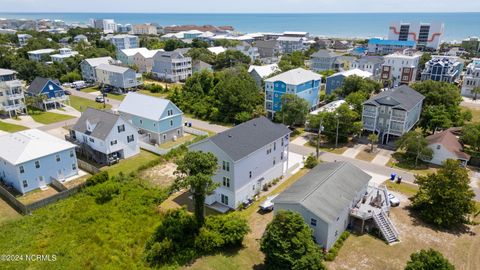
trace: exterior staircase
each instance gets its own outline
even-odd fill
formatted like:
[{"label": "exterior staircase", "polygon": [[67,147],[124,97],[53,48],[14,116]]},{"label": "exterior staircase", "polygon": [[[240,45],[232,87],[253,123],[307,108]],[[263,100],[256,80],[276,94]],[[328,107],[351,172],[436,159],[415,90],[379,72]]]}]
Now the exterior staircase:
[{"label": "exterior staircase", "polygon": [[388,244],[391,244],[399,241],[399,237],[398,233],[393,224],[389,218],[383,210],[377,214],[373,216],[375,224],[376,224],[385,240],[386,240]]}]

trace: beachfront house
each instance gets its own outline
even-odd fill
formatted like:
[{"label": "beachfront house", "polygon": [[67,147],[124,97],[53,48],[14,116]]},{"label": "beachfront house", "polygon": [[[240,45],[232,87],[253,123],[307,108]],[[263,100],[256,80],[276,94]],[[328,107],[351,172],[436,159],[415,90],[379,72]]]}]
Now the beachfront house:
[{"label": "beachfront house", "polygon": [[290,129],[283,125],[274,123],[263,116],[238,125],[216,135],[189,146],[189,151],[199,151],[212,153],[217,157],[219,169],[213,177],[214,181],[220,185],[206,200],[206,204],[228,209],[235,209],[245,201],[254,198],[263,188],[274,180],[285,175],[288,167],[288,150]]},{"label": "beachfront house", "polygon": [[29,86],[27,90],[27,95],[34,99],[34,106],[40,109],[45,110],[56,109],[68,104],[69,103],[69,99],[60,83],[57,79],[46,78],[40,77],[36,77]]},{"label": "beachfront house", "polygon": [[398,137],[410,131],[418,121],[422,110],[422,105],[425,97],[418,92],[406,85],[403,85],[396,88],[384,91],[374,96],[363,103],[363,111],[362,115],[363,129],[369,131],[379,134],[381,143],[388,143],[390,137],[394,136]]},{"label": "beachfront house", "polygon": [[154,144],[161,144],[168,141],[174,140],[184,136],[182,119],[183,113],[175,104],[173,104],[170,100],[129,92],[118,108],[120,115],[139,130],[140,138],[142,141]]},{"label": "beachfront house", "polygon": [[391,40],[387,40],[375,38],[373,38],[368,41],[368,53],[370,54],[381,55],[385,55],[393,53],[397,51],[401,51],[407,49],[412,49],[416,48],[416,42],[414,41],[407,41]]},{"label": "beachfront house", "polygon": [[297,68],[272,77],[265,80],[265,108],[270,119],[273,119],[275,113],[281,110],[282,104],[282,96],[285,94],[293,94],[308,101],[310,110],[316,109],[319,103],[319,91],[321,87],[321,80],[322,76],[317,73],[301,68]]},{"label": "beachfront house", "polygon": [[138,133],[135,127],[119,115],[104,111],[91,108],[88,108],[81,116],[70,130],[70,135],[66,138],[79,146],[77,149],[82,155],[88,159],[93,159],[96,163],[108,165],[114,163],[120,159],[125,159],[136,155],[140,153],[138,142]]},{"label": "beachfront house", "polygon": [[25,103],[24,88],[22,84],[16,77],[17,72],[13,70],[3,69],[0,68],[0,112],[10,117],[15,116],[22,113],[26,113],[27,109]]},{"label": "beachfront house", "polygon": [[0,177],[7,185],[11,185],[16,190],[23,194],[36,189],[45,189],[54,179],[58,181],[64,181],[69,179],[78,175],[78,167],[74,144],[57,138],[36,128],[0,136],[0,170]]},{"label": "beachfront house", "polygon": [[324,163],[317,166],[287,189],[278,195],[273,201],[275,214],[283,210],[291,211],[299,213],[303,218],[305,222],[313,231],[313,238],[316,243],[327,250],[331,248],[340,236],[347,228],[351,224],[350,212],[362,199],[367,192],[369,183],[371,176],[352,164],[347,162],[334,162],[332,163]]}]

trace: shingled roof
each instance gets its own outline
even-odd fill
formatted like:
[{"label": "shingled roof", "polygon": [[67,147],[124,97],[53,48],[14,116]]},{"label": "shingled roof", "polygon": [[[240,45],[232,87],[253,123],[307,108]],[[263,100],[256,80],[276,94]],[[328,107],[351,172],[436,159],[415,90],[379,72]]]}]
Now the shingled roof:
[{"label": "shingled roof", "polygon": [[444,131],[431,135],[426,138],[429,144],[439,144],[441,145],[452,153],[456,155],[460,159],[469,160],[470,156],[466,153],[462,152],[463,148],[456,135],[454,134],[459,130],[456,128],[451,128]]},{"label": "shingled roof", "polygon": [[220,133],[215,136],[206,139],[200,143],[209,140],[225,152],[232,160],[237,161],[249,155],[270,143],[291,133],[291,130],[284,125],[274,123],[264,117],[260,117],[246,122]]},{"label": "shingled roof", "polygon": [[395,108],[400,108],[409,111],[419,103],[425,99],[423,95],[406,85],[401,85],[401,86],[388,90],[381,92],[368,100],[363,104],[376,105],[376,106],[381,105],[391,106]]},{"label": "shingled roof", "polygon": [[[112,113],[91,108],[88,108],[82,115],[71,129],[82,133],[87,134],[92,137],[97,138],[101,140],[105,140],[115,126],[120,116]],[[94,125],[93,130],[89,131],[87,127],[87,121],[90,125]]]},{"label": "shingled roof", "polygon": [[58,79],[45,78],[41,77],[36,77],[32,82],[28,88],[27,91],[28,93],[36,95],[40,94],[45,86],[49,81],[51,81],[61,87]]},{"label": "shingled roof", "polygon": [[282,193],[273,200],[274,203],[289,204],[299,204],[327,223],[331,223],[335,221],[340,214],[351,204],[360,191],[366,187],[371,178],[371,176],[349,162],[334,162],[321,164],[317,166]]}]

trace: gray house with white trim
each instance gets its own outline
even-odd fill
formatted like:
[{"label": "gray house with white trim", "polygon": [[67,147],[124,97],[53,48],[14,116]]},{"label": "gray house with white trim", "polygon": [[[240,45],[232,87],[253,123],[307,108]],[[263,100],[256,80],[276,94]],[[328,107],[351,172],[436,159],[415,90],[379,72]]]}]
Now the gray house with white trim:
[{"label": "gray house with white trim", "polygon": [[305,221],[312,229],[315,242],[325,249],[330,249],[340,236],[347,228],[350,222],[350,212],[364,196],[367,192],[368,186],[371,176],[352,164],[347,162],[332,162],[318,165],[286,190],[279,195],[273,200],[275,213],[281,210],[293,211],[301,214]]},{"label": "gray house with white trim", "polygon": [[214,176],[213,180],[221,185],[211,195],[207,197],[206,203],[209,205],[220,204],[221,206],[236,209],[244,200],[252,199],[262,190],[263,186],[271,182],[276,178],[284,176],[288,167],[288,157],[289,135],[291,132],[286,126],[274,123],[264,117],[260,117],[241,124],[216,135],[189,146],[189,151],[196,151],[211,152],[217,157],[219,169]]}]

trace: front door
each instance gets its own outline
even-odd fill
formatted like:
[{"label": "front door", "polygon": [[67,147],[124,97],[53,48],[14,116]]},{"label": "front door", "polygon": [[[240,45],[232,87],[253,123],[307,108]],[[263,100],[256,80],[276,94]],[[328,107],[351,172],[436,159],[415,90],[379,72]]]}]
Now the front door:
[{"label": "front door", "polygon": [[43,176],[39,176],[37,179],[38,183],[38,186],[41,188],[47,187],[46,186],[45,180]]}]

